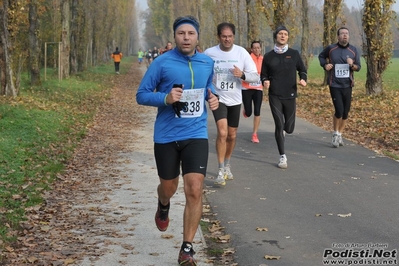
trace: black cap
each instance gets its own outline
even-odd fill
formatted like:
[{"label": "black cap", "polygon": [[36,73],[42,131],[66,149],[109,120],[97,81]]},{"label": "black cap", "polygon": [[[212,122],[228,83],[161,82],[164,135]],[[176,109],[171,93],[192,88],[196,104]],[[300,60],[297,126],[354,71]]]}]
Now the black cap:
[{"label": "black cap", "polygon": [[288,32],[289,33],[288,29],[283,25],[279,26],[278,26],[273,34],[273,38],[275,39],[277,38],[277,34],[281,31],[284,30]]}]

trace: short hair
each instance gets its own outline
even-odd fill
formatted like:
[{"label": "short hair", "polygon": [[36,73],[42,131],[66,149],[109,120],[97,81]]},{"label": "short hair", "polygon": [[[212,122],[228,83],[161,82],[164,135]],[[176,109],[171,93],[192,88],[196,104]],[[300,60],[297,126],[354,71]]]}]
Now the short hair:
[{"label": "short hair", "polygon": [[261,41],[257,40],[255,40],[251,42],[251,48],[253,48],[253,44],[258,43],[259,43],[260,47],[261,45]]},{"label": "short hair", "polygon": [[339,36],[340,32],[340,30],[344,29],[348,30],[349,33],[349,29],[348,28],[343,26],[344,27],[340,27],[337,31],[337,36]]},{"label": "short hair", "polygon": [[235,25],[231,23],[225,22],[220,23],[217,27],[217,35],[220,36],[223,29],[228,28],[230,28],[233,33],[234,36],[235,34]]}]

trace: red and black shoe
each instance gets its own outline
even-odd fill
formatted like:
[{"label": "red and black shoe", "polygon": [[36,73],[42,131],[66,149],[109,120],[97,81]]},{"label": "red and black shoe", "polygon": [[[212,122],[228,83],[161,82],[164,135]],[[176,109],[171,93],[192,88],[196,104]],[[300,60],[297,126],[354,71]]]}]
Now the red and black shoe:
[{"label": "red and black shoe", "polygon": [[185,244],[185,247],[182,247],[180,251],[178,261],[179,265],[190,266],[197,266],[197,263],[193,256],[195,253],[195,251],[193,249],[191,244]]},{"label": "red and black shoe", "polygon": [[167,230],[169,224],[169,220],[168,213],[169,213],[170,203],[166,206],[163,206],[159,201],[158,204],[158,208],[155,217],[155,222],[158,229],[163,232]]}]

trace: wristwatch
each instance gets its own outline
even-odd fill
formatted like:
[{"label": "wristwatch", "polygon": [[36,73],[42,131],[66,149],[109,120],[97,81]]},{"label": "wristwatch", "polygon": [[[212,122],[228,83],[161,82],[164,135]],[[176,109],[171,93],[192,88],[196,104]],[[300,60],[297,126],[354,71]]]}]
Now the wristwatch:
[{"label": "wristwatch", "polygon": [[245,73],[243,71],[241,78],[243,80],[245,80]]}]

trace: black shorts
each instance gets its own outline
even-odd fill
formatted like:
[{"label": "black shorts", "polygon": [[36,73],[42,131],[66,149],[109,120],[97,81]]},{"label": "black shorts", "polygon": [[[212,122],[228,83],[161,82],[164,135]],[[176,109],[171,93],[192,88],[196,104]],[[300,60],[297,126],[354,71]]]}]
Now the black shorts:
[{"label": "black shorts", "polygon": [[241,108],[241,104],[239,105],[231,106],[227,106],[223,103],[219,103],[219,108],[215,110],[214,109],[213,114],[215,121],[216,122],[221,119],[225,119],[226,117],[228,124],[228,126],[231,127],[237,128],[239,125],[240,112]]},{"label": "black shorts", "polygon": [[178,141],[164,144],[154,143],[154,151],[158,174],[160,178],[167,180],[172,180],[180,175],[180,164],[181,166],[183,176],[188,173],[198,173],[206,175],[209,148],[207,139],[188,139],[190,140]]}]

